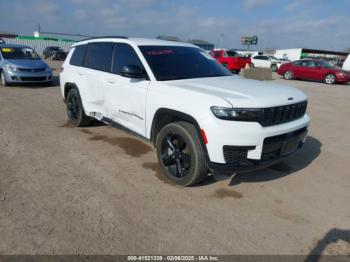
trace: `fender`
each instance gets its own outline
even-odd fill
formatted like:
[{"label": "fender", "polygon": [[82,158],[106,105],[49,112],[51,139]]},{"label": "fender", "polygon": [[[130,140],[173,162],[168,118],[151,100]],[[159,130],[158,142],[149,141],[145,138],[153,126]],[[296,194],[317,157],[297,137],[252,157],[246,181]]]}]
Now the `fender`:
[{"label": "fender", "polygon": [[201,129],[198,123],[195,119],[195,118],[190,115],[187,114],[179,111],[167,108],[159,108],[154,115],[152,122],[150,139],[153,143],[155,145],[157,132],[161,131],[156,129],[161,129],[156,125],[159,123],[158,120],[160,116],[165,115],[175,119],[176,120],[182,120],[190,123],[194,125],[195,128],[200,139],[200,142],[204,151],[207,162],[209,161],[209,157],[208,153],[207,148],[203,140],[202,135]]}]

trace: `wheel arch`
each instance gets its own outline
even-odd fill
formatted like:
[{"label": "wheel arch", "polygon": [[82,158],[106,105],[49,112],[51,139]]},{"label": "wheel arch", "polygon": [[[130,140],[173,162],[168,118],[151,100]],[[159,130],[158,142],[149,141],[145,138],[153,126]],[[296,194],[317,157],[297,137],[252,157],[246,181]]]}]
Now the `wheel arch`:
[{"label": "wheel arch", "polygon": [[64,89],[64,100],[66,100],[67,95],[69,91],[70,90],[74,88],[78,90],[78,94],[79,92],[79,90],[76,84],[74,83],[67,82],[66,84],[65,82]]},{"label": "wheel arch", "polygon": [[200,142],[207,157],[208,155],[207,148],[203,140],[202,133],[201,129],[198,123],[194,117],[188,114],[175,110],[167,108],[159,108],[154,115],[152,121],[150,137],[151,142],[155,145],[156,139],[158,134],[161,129],[161,128],[170,123],[180,121],[184,121],[193,124],[195,128],[200,139]]}]

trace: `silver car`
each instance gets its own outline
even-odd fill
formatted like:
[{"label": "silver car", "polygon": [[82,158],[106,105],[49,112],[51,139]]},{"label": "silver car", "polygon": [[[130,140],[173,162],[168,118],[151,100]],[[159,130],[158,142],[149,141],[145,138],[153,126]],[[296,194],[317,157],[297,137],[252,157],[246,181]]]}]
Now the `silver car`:
[{"label": "silver car", "polygon": [[33,49],[27,46],[20,45],[0,44],[0,63],[1,83],[5,86],[16,83],[42,83],[49,84],[52,80],[52,70],[40,57]]}]

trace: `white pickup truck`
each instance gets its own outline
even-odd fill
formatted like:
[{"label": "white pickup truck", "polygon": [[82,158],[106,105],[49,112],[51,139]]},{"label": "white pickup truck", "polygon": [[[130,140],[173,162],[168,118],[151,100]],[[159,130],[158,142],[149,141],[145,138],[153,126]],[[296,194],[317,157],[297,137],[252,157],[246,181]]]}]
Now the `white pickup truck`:
[{"label": "white pickup truck", "polygon": [[107,37],[81,41],[74,45],[62,67],[60,78],[62,96],[66,104],[68,117],[71,122],[77,126],[88,126],[93,118],[112,125],[122,126],[154,143],[161,168],[169,179],[178,185],[189,186],[201,182],[210,171],[231,172],[242,172],[273,165],[300,149],[304,144],[310,119],[306,112],[307,98],[303,92],[297,89],[266,82],[246,80],[232,74],[212,57],[199,48],[191,44],[149,39],[143,39],[120,37]]}]

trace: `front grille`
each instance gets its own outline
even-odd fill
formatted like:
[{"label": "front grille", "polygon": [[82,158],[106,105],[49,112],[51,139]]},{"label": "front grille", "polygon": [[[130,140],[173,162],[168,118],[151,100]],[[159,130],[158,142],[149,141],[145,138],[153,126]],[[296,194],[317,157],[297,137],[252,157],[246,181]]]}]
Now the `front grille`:
[{"label": "front grille", "polygon": [[264,109],[264,114],[262,118],[259,122],[263,127],[269,126],[276,125],[292,121],[302,117],[306,112],[307,105],[307,101],[289,105],[275,107],[267,108]]},{"label": "front grille", "polygon": [[40,72],[45,71],[45,68],[18,68],[19,71],[24,72]]},{"label": "front grille", "polygon": [[24,81],[45,81],[46,79],[46,77],[21,77],[21,80]]}]

